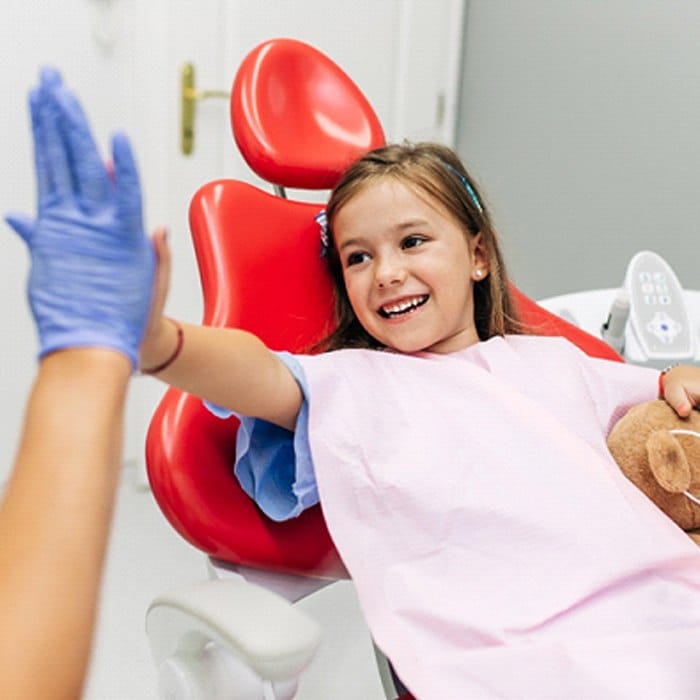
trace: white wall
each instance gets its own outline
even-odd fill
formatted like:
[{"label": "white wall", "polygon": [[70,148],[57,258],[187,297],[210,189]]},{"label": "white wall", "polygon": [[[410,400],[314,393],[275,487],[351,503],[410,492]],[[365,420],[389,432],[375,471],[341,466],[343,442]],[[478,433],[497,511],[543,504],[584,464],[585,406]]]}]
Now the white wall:
[{"label": "white wall", "polygon": [[536,296],[621,284],[628,259],[639,249],[651,248],[667,258],[686,287],[700,287],[698,271],[700,202],[700,4],[694,0],[596,0],[591,2],[555,0],[469,0],[467,15],[458,149],[487,192],[506,245],[506,256],[515,280],[524,291]]}]

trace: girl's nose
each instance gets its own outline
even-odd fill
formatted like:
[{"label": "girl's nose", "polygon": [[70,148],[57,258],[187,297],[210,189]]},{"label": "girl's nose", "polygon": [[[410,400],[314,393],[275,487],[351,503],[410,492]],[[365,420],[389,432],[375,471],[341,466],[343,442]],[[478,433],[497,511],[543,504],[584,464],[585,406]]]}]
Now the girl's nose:
[{"label": "girl's nose", "polygon": [[394,256],[390,256],[378,260],[376,269],[375,278],[376,283],[379,288],[384,288],[392,286],[399,285],[405,281],[406,277],[406,271],[401,261]]}]

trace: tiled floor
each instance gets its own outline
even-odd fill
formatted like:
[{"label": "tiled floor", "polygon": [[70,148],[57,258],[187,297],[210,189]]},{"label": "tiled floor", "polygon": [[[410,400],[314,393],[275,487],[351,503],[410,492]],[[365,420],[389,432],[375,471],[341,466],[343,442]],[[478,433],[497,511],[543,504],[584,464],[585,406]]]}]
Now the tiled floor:
[{"label": "tiled floor", "polygon": [[[91,668],[84,694],[85,700],[149,700],[157,697],[156,671],[150,657],[144,622],[148,605],[158,594],[207,577],[204,557],[175,534],[158,510],[149,491],[139,484],[133,469],[126,467],[120,488],[103,588],[100,614]],[[359,612],[351,583],[342,583],[328,587],[300,605],[324,626],[324,645],[304,677],[297,696],[299,700],[380,700],[384,698],[375,667],[371,644]]]}]

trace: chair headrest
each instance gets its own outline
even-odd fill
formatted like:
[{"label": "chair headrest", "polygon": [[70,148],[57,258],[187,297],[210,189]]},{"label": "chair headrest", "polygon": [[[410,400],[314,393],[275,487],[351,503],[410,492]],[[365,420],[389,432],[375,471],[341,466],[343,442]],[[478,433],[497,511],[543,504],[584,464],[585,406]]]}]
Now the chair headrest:
[{"label": "chair headrest", "polygon": [[251,169],[268,182],[285,187],[308,189],[331,189],[349,165],[364,153],[385,143],[385,137],[378,118],[365,96],[344,71],[327,56],[311,46],[296,40],[280,38],[266,41],[251,51],[244,59],[235,77],[231,95],[231,120],[234,137],[240,151]]}]

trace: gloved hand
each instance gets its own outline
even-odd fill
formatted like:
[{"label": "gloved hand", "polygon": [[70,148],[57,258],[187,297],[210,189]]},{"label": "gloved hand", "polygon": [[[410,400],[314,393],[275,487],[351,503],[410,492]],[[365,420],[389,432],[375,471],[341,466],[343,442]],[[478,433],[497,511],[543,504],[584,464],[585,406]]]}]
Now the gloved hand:
[{"label": "gloved hand", "polygon": [[36,219],[20,214],[10,214],[5,219],[27,244],[32,259],[28,284],[28,296],[40,338],[40,357],[62,348],[92,346],[112,348],[126,354],[134,367],[138,367],[138,349],[144,333],[152,297],[155,263],[154,246],[143,230],[138,173],[128,140],[122,133],[112,138],[114,172],[112,177],[100,157],[86,117],[77,99],[62,83],[60,75],[53,69],[43,69],[39,86],[29,93],[38,195],[38,215]]}]

